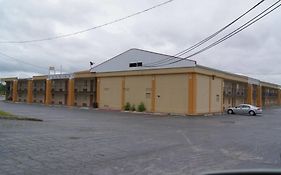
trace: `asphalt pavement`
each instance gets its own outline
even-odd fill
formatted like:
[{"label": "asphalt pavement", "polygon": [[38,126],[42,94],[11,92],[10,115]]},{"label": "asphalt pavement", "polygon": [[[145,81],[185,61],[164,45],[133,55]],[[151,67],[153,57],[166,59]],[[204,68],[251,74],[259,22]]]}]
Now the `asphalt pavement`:
[{"label": "asphalt pavement", "polygon": [[29,174],[48,174],[57,175],[95,174],[99,175],[116,174],[128,175],[135,174],[147,174],[151,175],[168,174],[174,175],[181,174],[200,174],[204,172],[233,169],[281,168],[281,114],[281,108],[267,108],[262,116],[251,116],[231,115],[186,117],[182,116],[164,116],[137,114],[121,112],[53,106],[17,104],[0,101],[0,109],[20,115],[41,118],[44,122],[0,120],[0,175]]}]

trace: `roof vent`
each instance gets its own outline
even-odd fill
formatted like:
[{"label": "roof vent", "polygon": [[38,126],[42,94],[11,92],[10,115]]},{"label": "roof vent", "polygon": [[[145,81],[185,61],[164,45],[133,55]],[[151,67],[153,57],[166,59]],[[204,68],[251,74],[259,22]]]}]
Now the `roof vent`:
[{"label": "roof vent", "polygon": [[131,62],[130,64],[129,62],[129,67],[142,67],[143,63],[141,62]]}]

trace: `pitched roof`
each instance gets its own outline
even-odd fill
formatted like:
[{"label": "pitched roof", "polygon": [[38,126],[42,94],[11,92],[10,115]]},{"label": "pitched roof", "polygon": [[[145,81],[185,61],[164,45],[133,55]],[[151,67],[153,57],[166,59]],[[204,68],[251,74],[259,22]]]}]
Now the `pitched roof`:
[{"label": "pitched roof", "polygon": [[[174,64],[168,64],[176,60],[178,60],[183,59],[183,58],[162,54],[144,50],[134,48],[120,54],[96,66],[91,69],[91,72],[109,72],[122,71],[139,70],[156,69],[163,68],[194,67],[196,64],[196,62],[192,60],[188,60],[188,59],[178,62]],[[129,67],[130,62],[131,63],[135,63],[137,62],[141,62],[143,66],[137,67]],[[161,62],[164,60],[170,60],[168,61],[163,63]],[[158,64],[154,65],[155,62],[160,64]]]}]

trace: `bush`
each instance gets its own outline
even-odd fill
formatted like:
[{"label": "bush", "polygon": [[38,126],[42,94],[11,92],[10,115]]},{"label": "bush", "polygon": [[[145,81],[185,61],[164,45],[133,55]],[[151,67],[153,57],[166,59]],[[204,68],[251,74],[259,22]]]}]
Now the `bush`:
[{"label": "bush", "polygon": [[129,111],[131,108],[131,106],[129,102],[128,101],[124,107],[124,110],[127,111]]},{"label": "bush", "polygon": [[135,105],[133,104],[130,109],[132,111],[136,111]]},{"label": "bush", "polygon": [[141,102],[138,106],[138,111],[141,112],[145,111],[146,110],[145,106],[143,102]]}]

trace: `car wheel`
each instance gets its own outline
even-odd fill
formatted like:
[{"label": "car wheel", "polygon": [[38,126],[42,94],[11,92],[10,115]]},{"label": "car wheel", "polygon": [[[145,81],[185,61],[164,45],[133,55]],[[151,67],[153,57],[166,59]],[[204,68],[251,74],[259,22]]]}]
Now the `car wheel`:
[{"label": "car wheel", "polygon": [[234,113],[232,109],[230,109],[226,112],[229,114],[233,114]]},{"label": "car wheel", "polygon": [[251,116],[255,116],[257,114],[253,111],[249,111],[249,113]]}]

